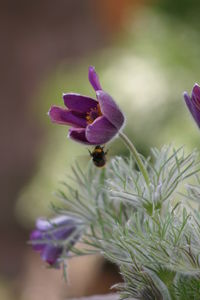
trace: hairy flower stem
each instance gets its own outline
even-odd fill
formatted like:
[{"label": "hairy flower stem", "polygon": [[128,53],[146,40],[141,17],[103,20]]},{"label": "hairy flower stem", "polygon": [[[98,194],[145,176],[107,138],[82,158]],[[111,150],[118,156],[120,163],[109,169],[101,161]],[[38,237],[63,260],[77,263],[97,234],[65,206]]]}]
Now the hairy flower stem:
[{"label": "hairy flower stem", "polygon": [[122,132],[121,133],[120,131],[119,136],[123,141],[129,149],[133,156],[143,176],[146,182],[147,186],[149,186],[150,181],[148,173],[145,166],[144,165],[137,150],[133,144],[127,136]]}]

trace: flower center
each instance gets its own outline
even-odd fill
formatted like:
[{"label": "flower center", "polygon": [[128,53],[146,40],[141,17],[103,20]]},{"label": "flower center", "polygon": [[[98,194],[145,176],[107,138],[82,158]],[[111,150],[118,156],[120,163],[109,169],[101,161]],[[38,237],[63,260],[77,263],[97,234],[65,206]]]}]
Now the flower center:
[{"label": "flower center", "polygon": [[98,103],[96,108],[91,108],[90,110],[86,115],[86,119],[88,124],[89,124],[93,123],[95,119],[102,115],[101,108],[100,110],[100,106]]}]

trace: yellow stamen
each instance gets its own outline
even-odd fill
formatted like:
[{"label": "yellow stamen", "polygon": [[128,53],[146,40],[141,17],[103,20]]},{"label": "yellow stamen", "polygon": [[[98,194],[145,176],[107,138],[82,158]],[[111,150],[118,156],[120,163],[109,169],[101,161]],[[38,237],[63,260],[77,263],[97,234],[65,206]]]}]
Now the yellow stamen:
[{"label": "yellow stamen", "polygon": [[[100,106],[101,105],[97,104],[97,108],[95,108],[89,109],[91,110],[87,113],[86,118],[88,124],[92,124],[96,118],[102,115],[101,108],[100,110]],[[95,115],[96,112],[96,117]]]}]

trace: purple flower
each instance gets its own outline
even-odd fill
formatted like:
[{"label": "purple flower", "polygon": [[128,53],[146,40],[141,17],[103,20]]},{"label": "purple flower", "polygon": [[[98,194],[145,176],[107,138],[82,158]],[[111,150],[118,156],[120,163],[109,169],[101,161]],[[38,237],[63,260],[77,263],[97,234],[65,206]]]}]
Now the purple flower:
[{"label": "purple flower", "polygon": [[[59,259],[61,254],[68,252],[70,247],[78,240],[79,236],[76,232],[78,224],[81,222],[74,218],[66,216],[59,216],[51,220],[47,220],[41,218],[36,221],[36,229],[31,233],[30,238],[31,243],[34,250],[39,252],[41,256],[42,260],[46,261],[50,265],[54,267],[59,267]],[[64,248],[62,241],[66,240],[69,239],[69,243]]]},{"label": "purple flower", "polygon": [[115,102],[109,94],[102,90],[99,80],[94,68],[90,66],[89,71],[88,78],[96,93],[97,100],[89,97],[74,93],[63,94],[64,105],[68,108],[63,108],[56,106],[52,106],[49,111],[49,115],[52,121],[59,124],[68,125],[72,126],[69,130],[69,138],[81,143],[89,145],[97,145],[104,144],[111,140],[119,131],[124,123],[124,116],[123,114]]},{"label": "purple flower", "polygon": [[191,97],[189,96],[187,92],[184,92],[183,96],[189,110],[197,124],[200,129],[200,86],[196,83],[193,88],[192,92]]}]

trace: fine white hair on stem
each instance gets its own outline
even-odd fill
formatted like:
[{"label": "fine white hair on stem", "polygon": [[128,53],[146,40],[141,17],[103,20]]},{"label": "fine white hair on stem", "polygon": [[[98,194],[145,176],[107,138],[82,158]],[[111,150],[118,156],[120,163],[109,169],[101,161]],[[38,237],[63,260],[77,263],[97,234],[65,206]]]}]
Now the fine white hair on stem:
[{"label": "fine white hair on stem", "polygon": [[63,188],[57,193],[62,202],[62,207],[54,206],[55,212],[65,215],[69,214],[81,219],[84,227],[84,234],[80,241],[85,246],[80,249],[74,246],[71,250],[74,255],[82,255],[94,253],[100,253],[118,266],[123,278],[123,282],[117,286],[122,299],[176,299],[186,300],[199,298],[200,283],[199,279],[200,273],[200,183],[198,175],[200,168],[197,158],[199,154],[195,151],[187,155],[182,147],[176,150],[171,146],[164,146],[160,150],[156,148],[152,149],[151,156],[147,159],[139,155],[149,178],[149,185],[141,172],[136,166],[132,157],[128,158],[116,157],[109,161],[104,169],[97,169],[91,162],[84,172],[77,163],[69,177],[73,180],[71,185],[68,181],[63,183]]}]

